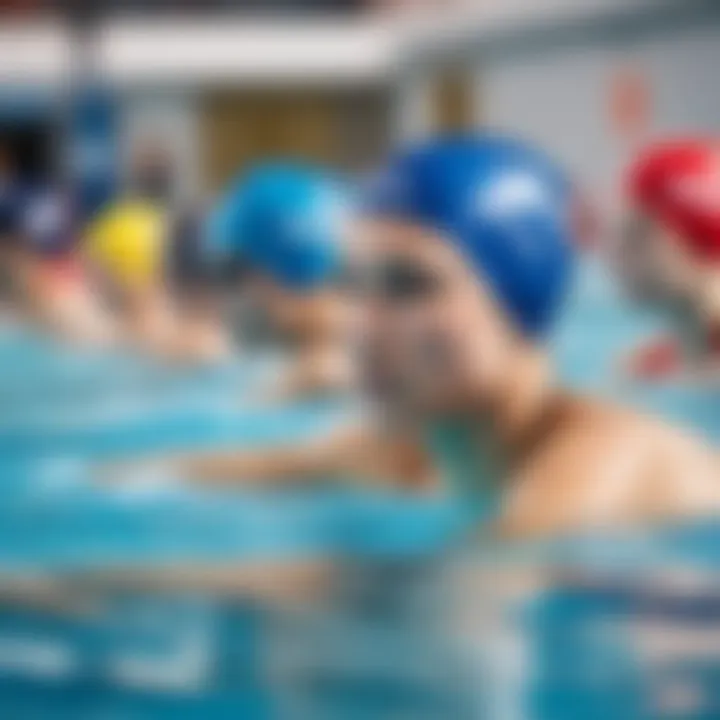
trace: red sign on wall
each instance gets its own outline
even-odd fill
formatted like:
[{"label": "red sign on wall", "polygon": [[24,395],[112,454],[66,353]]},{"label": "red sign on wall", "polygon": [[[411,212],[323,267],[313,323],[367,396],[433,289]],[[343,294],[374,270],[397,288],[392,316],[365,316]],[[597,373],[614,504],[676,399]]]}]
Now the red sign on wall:
[{"label": "red sign on wall", "polygon": [[652,109],[651,93],[648,81],[643,73],[636,68],[624,67],[615,72],[611,78],[610,82],[608,103],[610,126],[614,135],[619,138],[629,140],[645,134],[650,124]]}]

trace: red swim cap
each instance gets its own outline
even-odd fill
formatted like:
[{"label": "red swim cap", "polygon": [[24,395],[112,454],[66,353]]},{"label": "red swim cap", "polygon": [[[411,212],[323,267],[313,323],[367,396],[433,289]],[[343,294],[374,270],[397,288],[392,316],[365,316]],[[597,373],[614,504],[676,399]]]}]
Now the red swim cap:
[{"label": "red swim cap", "polygon": [[682,242],[695,257],[705,260],[720,260],[720,142],[716,143],[710,140],[685,140],[667,142],[654,145],[646,149],[631,166],[628,175],[628,193],[633,202],[650,215],[666,224],[679,235]]}]

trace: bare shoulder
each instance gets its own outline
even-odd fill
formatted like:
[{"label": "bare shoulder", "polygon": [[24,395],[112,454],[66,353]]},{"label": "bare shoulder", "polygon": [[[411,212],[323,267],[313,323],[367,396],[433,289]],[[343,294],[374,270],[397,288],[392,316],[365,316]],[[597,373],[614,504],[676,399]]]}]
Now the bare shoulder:
[{"label": "bare shoulder", "polygon": [[536,449],[518,471],[508,495],[507,512],[513,532],[556,532],[596,526],[611,526],[709,513],[720,509],[720,465],[714,449],[691,434],[656,419],[609,403],[578,397],[567,397],[562,400],[557,420]]},{"label": "bare shoulder", "polygon": [[624,450],[630,446],[638,463],[654,466],[659,461],[677,461],[699,463],[717,470],[718,464],[715,449],[701,437],[686,429],[659,418],[613,403],[591,398],[571,396],[563,399],[563,405],[554,437],[549,437],[547,447],[551,451],[567,451],[571,448],[577,448],[584,453],[590,451],[595,454]]},{"label": "bare shoulder", "polygon": [[576,427],[594,442],[608,450],[619,449],[632,445],[637,462],[662,476],[676,473],[685,477],[691,471],[704,474],[710,472],[714,477],[720,468],[720,464],[716,450],[702,437],[685,428],[665,420],[611,403],[583,398],[570,399],[571,408],[568,412],[566,430]]}]

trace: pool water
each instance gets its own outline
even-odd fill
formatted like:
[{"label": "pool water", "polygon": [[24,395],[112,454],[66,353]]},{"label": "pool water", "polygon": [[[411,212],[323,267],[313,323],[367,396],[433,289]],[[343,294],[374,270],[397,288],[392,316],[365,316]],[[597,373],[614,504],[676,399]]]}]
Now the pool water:
[{"label": "pool water", "polygon": [[[146,360],[66,349],[32,332],[10,325],[0,329],[0,573],[77,573],[139,563],[151,566],[290,562],[322,558],[338,563],[359,583],[350,601],[306,607],[296,614],[254,602],[230,601],[184,593],[155,596],[133,593],[107,598],[80,613],[9,604],[0,611],[0,706],[3,718],[277,718],[478,718],[477,682],[460,682],[461,666],[446,637],[431,632],[438,610],[428,599],[437,589],[437,563],[452,549],[466,516],[451,500],[348,487],[324,480],[290,491],[212,491],[181,486],[161,465],[152,465],[123,485],[103,486],[96,482],[97,462],[201,448],[273,446],[312,439],[354,418],[359,410],[352,398],[302,402],[280,407],[259,404],[254,389],[284,364],[274,355],[245,359],[211,370],[169,370]],[[589,263],[552,347],[562,379],[567,385],[618,398],[690,426],[712,438],[720,437],[720,412],[712,390],[662,385],[628,388],[611,371],[617,357],[662,328],[658,321],[623,302],[600,267]],[[524,675],[524,718],[646,717],[635,660],[616,646],[606,651],[617,681],[590,687],[550,672],[575,654],[601,654],[598,643],[570,632],[566,647],[556,641],[568,628],[591,623],[607,609],[607,587],[580,592],[570,583],[533,598],[524,623],[526,653],[543,672]],[[676,530],[640,543],[642,562],[677,556],[677,563],[693,562],[707,572],[717,566],[718,529],[712,525]],[[590,540],[585,558],[599,558]],[[715,670],[703,668],[703,677],[716,678]],[[714,695],[697,712],[712,706]]]}]

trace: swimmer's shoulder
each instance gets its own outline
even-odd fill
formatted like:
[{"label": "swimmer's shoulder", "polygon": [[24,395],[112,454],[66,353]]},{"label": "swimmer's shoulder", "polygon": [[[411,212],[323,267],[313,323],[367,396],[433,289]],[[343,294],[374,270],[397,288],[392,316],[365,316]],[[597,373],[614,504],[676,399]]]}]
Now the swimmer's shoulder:
[{"label": "swimmer's shoulder", "polygon": [[662,421],[605,401],[567,395],[559,400],[555,421],[550,431],[518,473],[508,495],[507,510],[511,526],[521,533],[559,532],[598,526],[612,526],[632,524],[641,521],[705,514],[720,508],[720,464],[715,450],[699,439]]},{"label": "swimmer's shoulder", "polygon": [[613,403],[589,398],[575,397],[568,401],[568,426],[581,432],[585,431],[609,448],[632,444],[637,450],[654,467],[659,465],[671,471],[679,461],[683,464],[690,461],[701,464],[702,468],[717,472],[719,465],[719,457],[715,448],[705,439],[682,427],[660,418]]},{"label": "swimmer's shoulder", "polygon": [[685,518],[720,514],[720,457],[714,447],[703,438],[661,419],[613,406],[608,406],[609,419],[616,424],[618,434],[627,433],[637,441],[637,459],[636,474],[628,478],[628,483],[635,487],[637,504],[634,509],[640,518],[680,521]]}]

